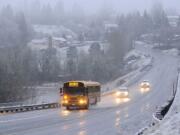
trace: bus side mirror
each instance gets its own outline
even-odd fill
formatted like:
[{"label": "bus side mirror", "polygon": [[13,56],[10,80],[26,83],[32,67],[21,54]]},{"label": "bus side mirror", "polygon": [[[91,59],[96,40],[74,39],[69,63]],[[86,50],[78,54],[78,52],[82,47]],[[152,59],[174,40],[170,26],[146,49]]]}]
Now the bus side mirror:
[{"label": "bus side mirror", "polygon": [[60,88],[60,93],[61,97],[63,94],[63,90],[64,89]]}]

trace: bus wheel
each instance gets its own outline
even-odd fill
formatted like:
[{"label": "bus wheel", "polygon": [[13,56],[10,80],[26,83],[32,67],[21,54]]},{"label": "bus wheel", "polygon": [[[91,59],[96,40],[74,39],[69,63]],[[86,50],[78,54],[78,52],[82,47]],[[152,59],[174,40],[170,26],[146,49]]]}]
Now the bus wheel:
[{"label": "bus wheel", "polygon": [[87,111],[89,108],[89,100],[88,98],[87,105],[84,107]]},{"label": "bus wheel", "polygon": [[94,105],[97,105],[97,96],[95,99]]},{"label": "bus wheel", "polygon": [[89,101],[85,107],[86,110],[90,109],[89,108]]},{"label": "bus wheel", "polygon": [[86,105],[85,108],[87,111],[89,109],[89,105]]},{"label": "bus wheel", "polygon": [[66,110],[70,110],[70,107],[68,106],[67,105]]}]

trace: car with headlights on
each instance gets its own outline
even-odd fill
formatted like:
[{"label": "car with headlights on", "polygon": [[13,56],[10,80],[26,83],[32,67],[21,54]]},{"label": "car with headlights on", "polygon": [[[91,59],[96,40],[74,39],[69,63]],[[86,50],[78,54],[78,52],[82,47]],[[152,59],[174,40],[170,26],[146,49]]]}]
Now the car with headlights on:
[{"label": "car with headlights on", "polygon": [[146,92],[150,90],[151,86],[149,81],[145,80],[140,83],[140,88],[141,92]]},{"label": "car with headlights on", "polygon": [[116,98],[129,98],[129,91],[127,87],[121,87],[117,89],[116,88],[115,96],[116,94]]}]

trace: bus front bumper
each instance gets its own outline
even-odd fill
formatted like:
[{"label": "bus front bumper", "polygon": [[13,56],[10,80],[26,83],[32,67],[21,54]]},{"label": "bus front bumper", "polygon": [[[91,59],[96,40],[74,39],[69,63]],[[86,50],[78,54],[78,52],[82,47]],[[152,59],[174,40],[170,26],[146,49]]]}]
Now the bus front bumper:
[{"label": "bus front bumper", "polygon": [[81,107],[87,106],[87,104],[88,104],[86,100],[81,99],[77,101],[66,100],[62,100],[61,104],[63,104],[61,105],[67,107],[68,106]]}]

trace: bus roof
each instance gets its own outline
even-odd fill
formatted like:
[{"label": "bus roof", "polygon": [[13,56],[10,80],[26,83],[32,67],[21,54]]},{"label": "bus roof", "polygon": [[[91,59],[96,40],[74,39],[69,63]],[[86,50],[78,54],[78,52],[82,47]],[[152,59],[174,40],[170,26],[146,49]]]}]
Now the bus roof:
[{"label": "bus roof", "polygon": [[77,81],[69,81],[64,83],[74,82],[78,82],[83,83],[85,87],[90,86],[98,86],[102,85],[98,82],[90,81],[79,81],[75,80]]}]

